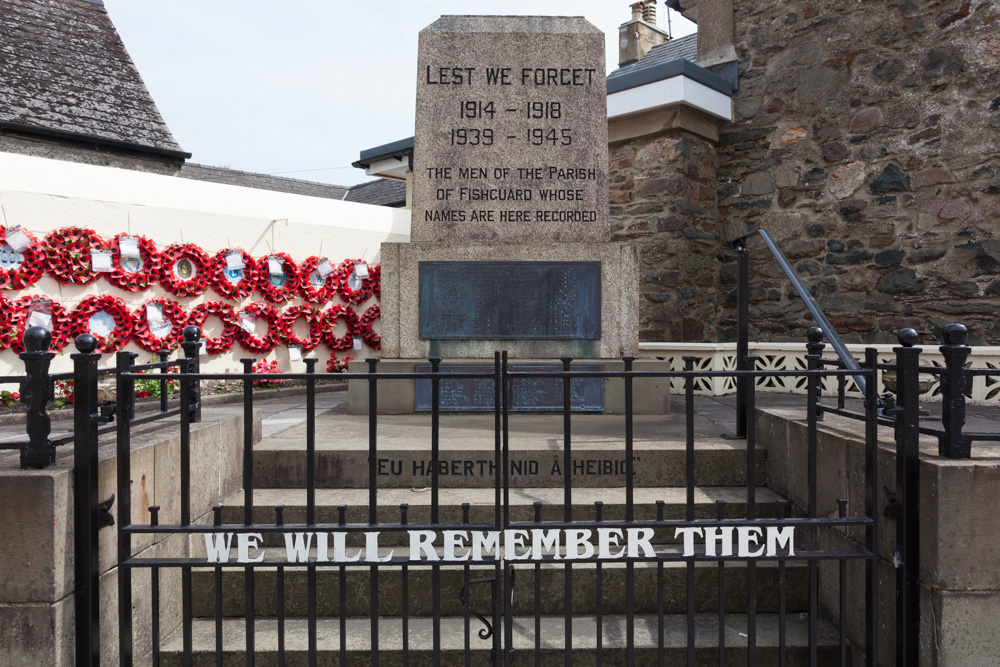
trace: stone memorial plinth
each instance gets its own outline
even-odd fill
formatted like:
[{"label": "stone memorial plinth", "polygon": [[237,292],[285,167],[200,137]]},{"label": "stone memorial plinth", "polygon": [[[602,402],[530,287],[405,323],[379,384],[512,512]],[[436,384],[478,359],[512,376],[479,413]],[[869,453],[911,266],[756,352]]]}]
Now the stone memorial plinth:
[{"label": "stone memorial plinth", "polygon": [[450,361],[492,360],[495,350],[507,350],[511,359],[553,360],[565,355],[588,360],[614,360],[637,352],[638,251],[635,245],[610,242],[607,166],[607,111],[603,33],[579,17],[445,16],[420,33],[413,171],[413,199],[411,243],[382,243],[382,370],[406,367],[436,355]]}]

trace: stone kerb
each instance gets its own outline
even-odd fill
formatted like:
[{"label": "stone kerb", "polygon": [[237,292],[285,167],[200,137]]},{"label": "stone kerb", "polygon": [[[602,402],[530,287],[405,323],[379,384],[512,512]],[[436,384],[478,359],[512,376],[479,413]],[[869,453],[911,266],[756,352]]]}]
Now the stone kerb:
[{"label": "stone kerb", "polygon": [[[14,453],[0,458],[0,505],[3,509],[4,537],[0,542],[0,663],[13,666],[72,665],[74,652],[74,605],[73,472],[69,452],[63,450],[55,466],[42,470],[19,470]],[[209,520],[212,507],[242,489],[242,456],[243,422],[241,410],[234,408],[205,409],[202,423],[191,425],[191,469],[192,515],[196,522]],[[135,523],[149,523],[148,506],[158,505],[160,524],[179,523],[180,474],[179,467],[180,438],[173,421],[164,429],[162,424],[136,428],[133,432],[131,504]],[[99,548],[102,664],[118,664],[117,532],[115,527],[101,529]],[[134,571],[134,655],[148,655],[151,649],[151,597],[149,569]],[[180,622],[179,570],[161,569],[161,635],[173,631]],[[181,536],[143,536],[133,536],[133,554],[145,557],[185,557],[189,552],[189,541]],[[103,500],[116,493],[116,459],[114,455],[114,434],[102,439],[98,463],[99,497]],[[253,414],[254,441],[259,441],[262,428],[259,410]]]}]

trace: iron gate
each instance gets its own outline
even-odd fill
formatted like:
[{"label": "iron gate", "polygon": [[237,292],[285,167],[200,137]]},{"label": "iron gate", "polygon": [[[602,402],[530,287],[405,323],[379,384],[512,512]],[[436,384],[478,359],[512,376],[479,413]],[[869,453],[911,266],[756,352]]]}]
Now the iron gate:
[{"label": "iron gate", "polygon": [[[338,506],[336,520],[318,516],[316,494],[316,384],[328,377],[314,373],[316,360],[306,360],[308,373],[282,376],[306,382],[306,502],[301,522],[286,521],[284,506],[265,517],[254,513],[254,379],[248,359],[242,376],[193,373],[181,360],[180,395],[182,405],[198,405],[198,384],[205,380],[242,379],[244,423],[242,520],[223,521],[223,507],[216,507],[210,523],[196,523],[191,514],[191,422],[198,418],[196,410],[180,410],[180,500],[177,516],[168,522],[155,505],[145,525],[132,516],[129,484],[132,404],[126,399],[117,408],[120,665],[133,664],[133,588],[140,571],[149,572],[153,664],[230,664],[233,648],[224,635],[222,590],[224,570],[243,571],[243,647],[246,664],[255,665],[258,623],[254,573],[266,568],[276,571],[273,625],[276,663],[339,664],[380,664],[386,636],[394,641],[392,663],[449,664],[484,664],[486,645],[492,665],[623,663],[630,665],[673,663],[664,606],[676,593],[665,588],[665,569],[681,563],[685,572],[683,650],[687,665],[704,664],[706,644],[725,666],[728,652],[745,652],[747,664],[785,664],[788,624],[801,624],[808,636],[808,664],[846,664],[851,655],[846,632],[848,614],[862,615],[868,666],[877,664],[877,408],[876,381],[866,381],[863,503],[855,507],[841,499],[837,516],[818,516],[817,421],[823,418],[818,396],[822,377],[877,377],[877,360],[871,352],[860,369],[821,367],[822,332],[811,331],[809,367],[803,371],[756,371],[756,358],[746,358],[746,370],[719,372],[694,371],[693,358],[686,358],[684,369],[665,372],[636,371],[626,356],[623,371],[577,371],[567,356],[559,369],[520,372],[509,370],[506,354],[497,353],[490,372],[442,374],[439,359],[431,359],[431,373],[379,373],[377,360],[368,360],[368,373],[352,377],[368,384],[368,492],[364,518],[348,521],[348,507]],[[534,503],[531,516],[513,515],[510,494],[511,385],[515,380],[556,377],[563,385],[562,442],[563,471],[573,469],[574,416],[570,388],[575,378],[604,378],[624,384],[624,497],[612,512],[598,501],[585,517],[573,508],[582,492],[565,473],[561,502],[552,507]],[[442,384],[463,377],[491,383],[493,391],[493,502],[486,516],[473,516],[466,502],[459,517],[443,515],[439,474]],[[781,500],[772,516],[759,512],[754,413],[756,379],[783,375],[801,376],[810,388],[804,404],[808,415],[807,507],[791,509]],[[720,376],[743,378],[746,431],[745,516],[736,516],[720,502],[713,517],[696,512],[695,381]],[[380,505],[378,387],[385,380],[429,380],[432,386],[430,420],[431,496],[426,513]],[[683,513],[668,516],[665,502],[636,503],[632,388],[637,379],[678,378],[684,383],[685,444]],[[758,652],[757,569],[765,562],[777,563],[777,651]],[[180,651],[170,656],[160,655],[162,578],[179,569],[181,582]],[[214,581],[214,636],[209,648],[195,646],[192,572],[210,570]],[[425,652],[410,645],[426,619],[410,615],[414,570],[423,566],[431,569],[430,649]],[[306,568],[305,649],[288,646],[300,628],[286,613],[285,579],[295,567]],[[442,576],[460,577],[462,648],[456,655],[442,649],[442,632],[451,641],[454,625],[444,625]],[[192,553],[177,558],[134,556],[133,539],[150,533],[191,538]],[[746,612],[737,619],[745,634],[734,647],[732,614],[727,612],[727,568],[745,568]],[[808,571],[806,619],[790,615],[785,606],[787,571],[801,561]],[[819,582],[821,563],[836,565],[840,617],[821,620]],[[347,617],[347,578],[355,571],[368,572],[368,620]],[[696,563],[716,563],[718,582],[717,611],[709,614],[696,594]],[[594,613],[584,618],[574,612],[574,581],[584,572],[595,577]],[[339,593],[330,619],[320,619],[317,576],[336,575]],[[380,599],[380,574],[401,585],[402,608],[398,617],[386,618]],[[862,606],[848,609],[847,568],[852,560],[864,563]],[[613,618],[604,611],[614,595],[605,581],[611,567],[624,568],[624,601]],[[451,539],[453,555],[461,550],[474,560],[432,560],[445,539]],[[118,397],[132,397],[131,384],[141,377],[135,370],[118,374]],[[378,546],[413,543],[432,540],[426,549],[389,555]],[[542,590],[542,572],[562,569],[561,591]],[[836,638],[820,652],[820,626],[835,628]],[[561,597],[562,615],[543,613],[552,603],[548,596]],[[367,636],[360,654],[348,636]],[[863,533],[856,543],[841,538],[851,529]],[[472,575],[471,563],[492,573],[486,577]],[[637,570],[647,583],[637,587]]]}]

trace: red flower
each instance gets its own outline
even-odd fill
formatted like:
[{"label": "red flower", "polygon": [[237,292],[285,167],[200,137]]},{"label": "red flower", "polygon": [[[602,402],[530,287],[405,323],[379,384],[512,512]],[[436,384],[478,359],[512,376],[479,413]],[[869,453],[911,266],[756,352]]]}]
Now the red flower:
[{"label": "red flower", "polygon": [[[289,345],[299,345],[306,351],[314,349],[323,339],[323,314],[317,309],[308,305],[300,305],[288,309],[283,313],[282,317],[286,330]],[[309,324],[309,338],[298,337],[294,332],[294,323],[300,317],[304,317]]]},{"label": "red flower", "polygon": [[[204,292],[210,278],[213,262],[201,248],[191,243],[170,245],[161,253],[157,267],[157,272],[161,285],[168,291],[178,296],[197,296]],[[191,275],[183,275],[182,271],[174,269],[176,264],[185,258],[190,263]]]},{"label": "red flower", "polygon": [[[44,244],[37,244],[23,250],[21,254],[23,258],[22,263],[18,268],[0,269],[0,288],[18,290],[31,286],[39,280],[43,272],[44,256]],[[0,244],[6,244],[6,227],[0,227]]]},{"label": "red flower", "polygon": [[332,272],[325,277],[321,286],[317,287],[312,284],[311,277],[314,272],[318,274],[318,265],[327,259],[314,256],[310,256],[300,266],[299,272],[300,290],[303,297],[307,300],[314,303],[326,303],[336,291],[336,270],[331,266]]},{"label": "red flower", "polygon": [[117,297],[109,295],[90,296],[83,299],[72,313],[69,319],[68,335],[72,340],[82,333],[90,333],[90,318],[103,310],[115,319],[115,327],[106,337],[98,334],[92,334],[99,340],[99,345],[96,351],[103,352],[114,352],[119,350],[132,338],[135,321],[133,316],[123,301]]},{"label": "red flower", "polygon": [[92,269],[90,250],[108,250],[107,243],[91,230],[77,227],[68,227],[55,231],[48,235],[42,245],[44,256],[43,261],[45,270],[61,284],[88,284],[96,279],[100,274]]},{"label": "red flower", "polygon": [[377,350],[381,348],[381,337],[373,330],[373,324],[375,320],[380,318],[380,305],[373,305],[361,316],[358,331],[360,336],[365,343],[370,347]]},{"label": "red flower", "polygon": [[[333,351],[351,350],[353,346],[353,340],[358,334],[359,317],[352,309],[341,304],[334,304],[322,315],[322,334],[324,344]],[[333,331],[337,324],[337,320],[342,318],[346,326],[346,333],[339,337],[335,336]]]},{"label": "red flower", "polygon": [[[171,351],[177,348],[182,336],[182,331],[187,322],[188,316],[179,303],[165,298],[152,298],[147,301],[136,310],[133,338],[140,347],[149,352],[157,352],[164,349]],[[162,337],[157,337],[150,331],[148,323],[148,304],[157,304],[161,307],[164,319],[171,324],[171,331]]]},{"label": "red flower", "polygon": [[31,307],[36,302],[48,302],[48,307],[52,318],[50,330],[52,337],[49,350],[55,352],[61,351],[66,346],[68,335],[68,325],[66,312],[62,305],[45,295],[23,296],[12,302],[4,300],[3,304],[5,311],[3,334],[0,338],[3,342],[2,348],[8,346],[15,352],[19,354],[25,350],[23,343],[23,337]]},{"label": "red flower", "polygon": [[144,291],[156,282],[159,256],[154,242],[143,236],[137,236],[139,249],[142,265],[138,272],[130,273],[123,269],[119,243],[121,238],[128,234],[118,234],[111,243],[113,271],[107,274],[108,281],[120,288],[129,291]]},{"label": "red flower", "polygon": [[344,302],[354,304],[363,302],[371,297],[374,292],[375,278],[373,272],[369,270],[369,277],[362,280],[358,289],[353,289],[349,283],[351,274],[354,272],[356,264],[364,262],[359,259],[346,259],[339,265],[335,274],[337,290]]},{"label": "red flower", "polygon": [[[258,260],[257,287],[265,299],[274,303],[281,303],[294,297],[299,290],[299,274],[295,263],[286,253],[273,253]],[[272,282],[269,268],[268,257],[277,257],[283,265],[284,281],[281,285],[276,285]]]},{"label": "red flower", "polygon": [[[213,258],[210,278],[212,289],[222,297],[233,300],[238,300],[248,296],[252,293],[258,282],[258,266],[254,259],[241,248],[220,250]],[[240,252],[244,263],[243,278],[236,283],[231,282],[226,276],[227,269],[226,256],[234,250]]]},{"label": "red flower", "polygon": [[268,324],[268,330],[263,338],[255,336],[252,332],[248,332],[239,326],[236,335],[241,346],[249,352],[255,354],[265,354],[275,349],[286,338],[287,333],[284,321],[272,305],[262,302],[254,302],[245,307],[238,315],[238,321],[240,316],[245,315],[255,319],[260,318],[266,320]]},{"label": "red flower", "polygon": [[[219,301],[209,301],[196,306],[192,311],[186,325],[196,325],[202,332],[202,336],[206,343],[205,349],[207,353],[214,354],[227,352],[232,349],[237,331],[239,327],[234,309],[229,305]],[[204,336],[204,324],[207,318],[213,315],[217,317],[224,323],[224,330],[219,336],[212,338]]]}]

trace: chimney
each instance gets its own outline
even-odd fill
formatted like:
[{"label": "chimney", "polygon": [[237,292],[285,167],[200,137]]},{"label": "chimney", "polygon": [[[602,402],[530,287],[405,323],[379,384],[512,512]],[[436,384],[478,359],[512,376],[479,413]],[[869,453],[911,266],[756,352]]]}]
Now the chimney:
[{"label": "chimney", "polygon": [[654,47],[664,43],[670,39],[668,33],[656,27],[656,0],[643,0],[630,5],[633,18],[619,27],[619,67],[640,60]]}]

